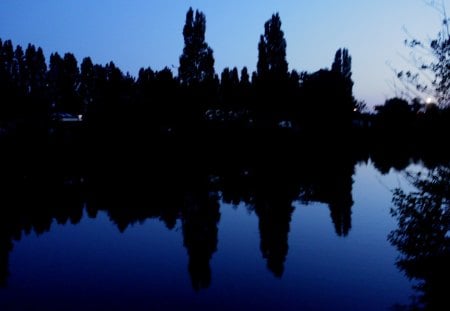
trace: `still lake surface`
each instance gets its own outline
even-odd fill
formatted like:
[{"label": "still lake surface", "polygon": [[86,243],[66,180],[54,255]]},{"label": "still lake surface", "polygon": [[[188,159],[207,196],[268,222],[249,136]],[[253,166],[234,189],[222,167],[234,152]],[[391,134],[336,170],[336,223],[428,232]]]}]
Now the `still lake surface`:
[{"label": "still lake surface", "polygon": [[[121,229],[105,210],[91,215],[84,207],[80,221],[64,222],[53,220],[50,229],[38,234],[34,230],[12,241],[12,248],[7,255],[8,274],[4,286],[0,290],[0,310],[270,310],[388,310],[397,305],[409,305],[414,294],[414,281],[410,281],[395,265],[399,252],[387,241],[388,234],[398,225],[390,214],[393,188],[400,187],[407,191],[412,187],[405,178],[405,173],[391,169],[388,174],[382,174],[370,162],[356,164],[353,174],[351,220],[347,233],[338,232],[332,220],[329,204],[300,200],[292,202],[293,209],[282,230],[264,233],[261,215],[245,203],[231,204],[218,197],[219,207],[213,227],[213,239],[206,237],[211,231],[210,225],[203,233],[188,233],[189,221],[180,216],[170,228],[158,218],[143,219]],[[189,247],[189,240],[203,238],[207,249],[202,253],[201,242]],[[421,170],[421,165],[409,165],[408,170]]]}]

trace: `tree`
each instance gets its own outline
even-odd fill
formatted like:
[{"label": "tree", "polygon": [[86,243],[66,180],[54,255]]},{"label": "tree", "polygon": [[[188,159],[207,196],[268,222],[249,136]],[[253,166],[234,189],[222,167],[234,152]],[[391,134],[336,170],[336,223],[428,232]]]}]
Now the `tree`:
[{"label": "tree", "polygon": [[195,16],[192,8],[190,8],[186,15],[186,21],[183,30],[184,42],[185,44],[182,55],[180,56],[179,77],[182,84],[187,86],[200,83],[205,81],[214,79],[214,62],[213,51],[205,41],[206,21],[205,15],[196,9]]},{"label": "tree", "polygon": [[50,69],[48,75],[49,83],[51,91],[52,105],[58,112],[67,112],[75,114],[83,113],[82,102],[79,95],[80,79],[80,73],[77,61],[75,57],[72,53],[66,53],[63,59],[57,52],[50,55]]},{"label": "tree", "polygon": [[398,79],[403,83],[402,95],[407,96],[411,98],[420,97],[424,100],[433,96],[441,107],[450,107],[450,38],[449,19],[447,15],[444,1],[424,0],[425,3],[438,11],[442,20],[442,24],[441,29],[438,33],[436,38],[426,42],[413,37],[409,39],[405,40],[405,45],[411,49],[411,54],[410,63],[413,69],[407,70],[394,70]]},{"label": "tree", "polygon": [[240,82],[242,85],[249,86],[250,84],[250,78],[247,67],[244,66],[241,71],[241,78]]},{"label": "tree", "polygon": [[29,121],[44,120],[48,114],[47,89],[46,83],[47,77],[47,67],[45,57],[42,48],[37,48],[33,45],[29,44],[25,52],[24,63],[24,73],[20,75],[25,78],[25,89],[28,100],[27,104],[24,108],[23,115],[30,117]]},{"label": "tree", "polygon": [[66,98],[67,109],[75,113],[80,113],[80,103],[78,95],[79,81],[80,77],[80,73],[77,60],[72,53],[66,53],[64,56],[64,68],[63,66],[64,73],[64,90]]},{"label": "tree", "polygon": [[37,50],[34,45],[29,44],[25,52],[25,66],[27,75],[26,79],[28,83],[27,88],[27,92],[33,95],[37,93],[42,91],[45,85],[47,67],[43,51],[40,47]]},{"label": "tree", "polygon": [[22,47],[19,45],[17,45],[14,54],[14,67],[15,67],[13,71],[15,83],[17,88],[18,94],[20,96],[24,96],[26,93],[26,84],[27,80],[25,66],[25,56]]},{"label": "tree", "polygon": [[338,49],[335,55],[335,58],[331,68],[332,71],[335,72],[341,73],[342,71],[342,50],[340,49]]},{"label": "tree", "polygon": [[306,127],[318,133],[326,129],[333,129],[332,134],[342,134],[342,131],[347,131],[351,128],[353,115],[355,114],[356,102],[353,97],[352,89],[353,85],[351,67],[351,57],[347,49],[338,49],[335,55],[334,60],[331,66],[331,70],[323,69],[311,74],[307,74],[299,78],[302,82],[302,87],[303,105],[302,109],[303,114],[299,116],[300,122]]},{"label": "tree", "polygon": [[337,74],[339,74],[342,85],[341,84],[343,94],[343,98],[344,98],[349,102],[353,102],[353,95],[352,91],[353,87],[353,82],[351,78],[352,76],[352,69],[351,67],[352,63],[352,59],[347,49],[343,48],[344,49],[338,49],[335,55],[335,59],[332,65],[331,71]]},{"label": "tree", "polygon": [[284,38],[284,34],[281,28],[281,20],[278,13],[272,15],[271,19],[266,22],[264,26],[265,31],[263,35],[260,36],[260,40],[258,46],[258,53],[257,72],[260,79],[272,79],[276,80],[281,79],[286,79],[288,76],[288,64],[286,60],[286,42]]},{"label": "tree", "polygon": [[50,55],[49,68],[47,75],[47,77],[49,88],[48,92],[51,100],[51,104],[52,108],[59,109],[60,103],[62,99],[62,86],[63,64],[63,60],[59,53],[55,52]]},{"label": "tree", "polygon": [[256,98],[256,102],[251,108],[253,115],[258,127],[277,127],[279,122],[287,119],[287,112],[289,108],[288,94],[287,90],[289,77],[288,68],[288,64],[286,60],[286,42],[283,31],[281,29],[281,20],[279,14],[275,13],[264,25],[264,34],[259,37],[258,50],[257,74],[252,77],[252,83],[255,82]]},{"label": "tree", "polygon": [[387,100],[383,106],[376,106],[375,109],[377,112],[377,121],[380,128],[388,130],[391,135],[394,133],[399,133],[403,134],[411,129],[414,119],[414,114],[412,108],[409,104],[407,100],[400,98],[396,97]]},{"label": "tree", "polygon": [[14,50],[12,42],[8,40],[2,43],[0,41],[0,89],[1,95],[4,100],[1,101],[7,102],[11,101],[13,96],[12,92],[13,88],[14,90],[12,76],[13,78],[14,60]]},{"label": "tree", "polygon": [[338,49],[335,55],[335,58],[331,70],[340,74],[346,79],[351,80],[352,73],[351,70],[352,59],[347,49],[345,48],[343,49]]},{"label": "tree", "polygon": [[83,101],[83,106],[84,114],[87,110],[87,106],[93,102],[94,98],[95,78],[94,65],[90,57],[85,57],[80,66],[80,82],[79,93]]},{"label": "tree", "polygon": [[1,98],[0,109],[0,120],[11,119],[13,116],[14,112],[12,108],[14,100],[13,93],[13,82],[11,78],[11,73],[13,66],[14,52],[11,40],[4,41],[3,43],[0,39],[0,94]]}]

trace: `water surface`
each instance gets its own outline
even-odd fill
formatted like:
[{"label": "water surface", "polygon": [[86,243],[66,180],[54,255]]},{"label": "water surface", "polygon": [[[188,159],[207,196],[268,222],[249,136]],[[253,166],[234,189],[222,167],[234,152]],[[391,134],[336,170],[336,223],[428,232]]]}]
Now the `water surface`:
[{"label": "water surface", "polygon": [[[127,221],[131,216],[114,208],[90,211],[89,201],[80,201],[70,216],[61,217],[49,215],[51,221],[48,227],[38,231],[33,225],[23,229],[20,238],[13,239],[11,251],[7,246],[1,246],[8,275],[0,292],[0,310],[157,310],[161,309],[214,310],[388,310],[397,305],[408,305],[413,294],[412,283],[395,265],[399,252],[387,241],[387,236],[397,225],[390,212],[393,189],[399,186],[406,190],[411,189],[404,173],[392,169],[383,176],[370,161],[355,165],[349,195],[331,195],[329,200],[316,192],[342,190],[341,186],[325,186],[314,192],[305,190],[294,200],[285,204],[280,200],[258,202],[257,198],[238,202],[225,198],[226,193],[209,191],[203,199],[187,198],[188,206],[175,211],[172,218],[159,215],[137,218],[133,221]],[[67,202],[62,199],[58,204],[62,209]],[[415,165],[408,168],[416,171],[421,166]],[[276,201],[276,208],[267,203]],[[206,206],[198,203],[207,200]]]}]

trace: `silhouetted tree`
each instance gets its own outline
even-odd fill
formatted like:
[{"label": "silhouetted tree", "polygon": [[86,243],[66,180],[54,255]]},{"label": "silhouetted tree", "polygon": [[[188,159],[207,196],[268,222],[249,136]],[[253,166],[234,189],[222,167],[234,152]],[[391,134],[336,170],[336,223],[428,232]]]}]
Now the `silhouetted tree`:
[{"label": "silhouetted tree", "polygon": [[70,112],[70,113],[79,114],[83,112],[81,101],[78,93],[79,81],[79,72],[78,63],[75,57],[72,53],[65,53],[63,61],[63,98],[63,111]]},{"label": "silhouetted tree", "polygon": [[239,86],[239,93],[238,97],[240,102],[238,103],[242,110],[242,121],[248,124],[249,120],[249,112],[251,108],[251,102],[254,101],[252,89],[252,85],[248,71],[247,67],[244,66],[241,71]]},{"label": "silhouetted tree", "polygon": [[442,23],[440,30],[434,39],[427,39],[423,40],[413,37],[404,41],[405,45],[411,49],[409,62],[411,69],[403,70],[399,71],[394,69],[397,77],[403,84],[403,88],[399,90],[402,96],[411,99],[418,97],[425,99],[429,97],[434,97],[441,108],[449,107],[450,103],[450,37],[449,20],[444,0],[425,0],[422,2],[439,12]]},{"label": "silhouetted tree", "polygon": [[347,136],[344,132],[348,132],[351,128],[353,117],[355,113],[355,102],[352,92],[353,82],[351,78],[351,58],[346,49],[339,49],[335,55],[331,70],[323,69],[311,74],[305,74],[300,77],[302,84],[302,105],[300,117],[300,122],[303,127],[309,130],[310,134],[325,134],[325,136],[339,136],[343,138]]},{"label": "silhouetted tree", "polygon": [[238,71],[236,67],[231,70],[225,67],[221,75],[220,91],[220,95],[222,103],[222,110],[217,117],[223,121],[227,122],[236,120],[239,113],[241,113],[242,107],[239,96],[240,96],[240,92],[239,85],[240,84]]},{"label": "silhouetted tree", "polygon": [[133,115],[137,123],[157,131],[166,133],[171,132],[176,128],[179,120],[185,116],[180,113],[183,109],[182,105],[187,103],[180,103],[179,95],[178,81],[173,75],[171,70],[166,67],[160,71],[154,71],[150,68],[141,68],[136,82],[137,102],[135,105]]},{"label": "silhouetted tree", "polygon": [[205,15],[196,9],[195,14],[191,7],[186,14],[186,21],[183,30],[184,44],[185,44],[182,55],[180,57],[179,76],[180,82],[184,85],[188,85],[197,84],[204,81],[211,80],[214,78],[214,62],[213,51],[205,41],[206,21]]},{"label": "silhouetted tree", "polygon": [[17,45],[15,50],[14,53],[14,62],[13,77],[15,85],[17,88],[17,94],[20,98],[24,99],[23,98],[27,93],[27,76],[25,62],[25,55],[21,46]]},{"label": "silhouetted tree", "polygon": [[80,66],[80,79],[79,94],[82,100],[82,106],[80,110],[81,114],[86,114],[88,106],[94,102],[95,98],[95,76],[94,65],[90,57],[85,57]]},{"label": "silhouetted tree", "polygon": [[250,85],[250,76],[249,76],[247,67],[244,66],[241,71],[241,77],[240,81],[242,85],[246,86]]},{"label": "silhouetted tree", "polygon": [[25,69],[26,93],[28,100],[23,113],[29,119],[28,123],[45,120],[48,115],[49,109],[47,98],[47,88],[46,83],[47,67],[43,51],[40,47],[36,49],[34,45],[29,44],[25,52]]},{"label": "silhouetted tree", "polygon": [[94,65],[93,69],[94,75],[94,96],[95,100],[86,108],[89,121],[88,125],[95,135],[90,135],[93,139],[103,143],[115,141],[118,143],[125,141],[127,136],[131,138],[129,129],[135,120],[130,118],[130,106],[126,105],[131,101],[134,88],[134,79],[128,75],[124,75],[120,69],[116,67],[112,61],[104,66],[98,65]]},{"label": "silhouetted tree", "polygon": [[350,80],[352,75],[351,68],[351,57],[348,52],[348,50],[344,48],[345,49],[338,49],[335,55],[335,57],[331,70],[340,74],[345,78]]},{"label": "silhouetted tree", "polygon": [[180,109],[180,100],[177,95],[179,91],[178,86],[178,82],[173,75],[172,71],[167,66],[165,68],[155,73],[155,88],[154,97],[156,104],[153,113],[155,113],[157,121],[156,124],[166,131],[172,131],[176,126],[177,121],[184,117],[184,116],[179,115]]},{"label": "silhouetted tree", "polygon": [[34,94],[43,93],[45,88],[46,80],[45,78],[46,76],[47,67],[43,51],[40,47],[37,50],[34,45],[29,44],[25,52],[25,59],[26,79],[28,83],[27,88],[28,93],[33,96]]},{"label": "silhouetted tree", "polygon": [[260,35],[260,41],[258,45],[258,56],[257,71],[259,79],[282,80],[288,78],[288,64],[286,60],[286,42],[284,38],[284,34],[281,28],[281,20],[278,13],[272,15],[271,19],[266,22],[264,26],[264,35]]},{"label": "silhouetted tree", "polygon": [[378,125],[382,130],[389,131],[390,135],[397,134],[408,135],[412,135],[411,130],[412,123],[414,119],[414,114],[412,108],[409,104],[407,100],[400,98],[396,97],[387,100],[383,106],[376,106],[375,109],[377,112],[377,119]]},{"label": "silhouetted tree", "polygon": [[286,60],[286,42],[284,38],[284,34],[281,28],[281,20],[278,13],[272,15],[271,19],[266,22],[264,26],[264,35],[260,35],[260,40],[258,46],[258,55],[256,83],[258,96],[258,102],[254,108],[255,117],[258,121],[262,122],[262,126],[274,127],[283,117],[284,112],[287,110],[287,82],[289,77],[288,70],[288,64]]},{"label": "silhouetted tree", "polygon": [[206,118],[206,113],[217,99],[217,93],[219,82],[219,78],[215,75],[213,51],[205,41],[206,21],[205,15],[196,9],[195,14],[191,7],[186,14],[186,21],[183,29],[184,45],[183,52],[180,58],[180,64],[178,70],[178,77],[179,81],[182,86],[180,98],[184,104],[179,104],[178,114],[184,117],[179,119],[184,128],[184,133],[188,129],[197,129],[202,126]]},{"label": "silhouetted tree", "polygon": [[48,102],[47,81],[46,77],[47,73],[47,67],[44,55],[42,49],[30,44],[24,52],[21,46],[14,47],[11,41],[8,40],[4,42],[0,42],[0,93],[2,97],[2,102],[0,105],[0,121],[6,121],[3,128],[8,132],[12,130],[15,134],[19,134],[21,138],[29,138],[29,142],[33,141],[45,134],[45,130],[48,113]]},{"label": "silhouetted tree", "polygon": [[12,107],[13,95],[12,90],[13,82],[11,78],[12,65],[13,57],[13,49],[11,41],[8,40],[4,42],[0,40],[0,94],[1,98],[0,109],[0,117],[2,121],[6,121],[11,119],[13,114]]},{"label": "silhouetted tree", "polygon": [[47,74],[47,78],[49,86],[49,94],[51,101],[52,108],[56,110],[56,106],[61,102],[62,98],[62,90],[63,84],[62,86],[63,66],[63,60],[59,53],[52,53],[50,56],[49,66],[49,70]]},{"label": "silhouetted tree", "polygon": [[60,112],[66,112],[76,114],[80,114],[84,112],[82,101],[79,93],[80,81],[80,74],[77,61],[75,57],[72,53],[66,53],[63,59],[57,52],[50,55],[50,69],[48,75],[52,104],[54,110]]},{"label": "silhouetted tree", "polygon": [[338,49],[335,55],[335,59],[332,65],[331,71],[340,74],[343,80],[342,91],[344,93],[344,98],[349,102],[353,102],[353,93],[352,95],[353,82],[351,78],[352,76],[352,69],[351,65],[352,63],[352,59],[347,49]]}]

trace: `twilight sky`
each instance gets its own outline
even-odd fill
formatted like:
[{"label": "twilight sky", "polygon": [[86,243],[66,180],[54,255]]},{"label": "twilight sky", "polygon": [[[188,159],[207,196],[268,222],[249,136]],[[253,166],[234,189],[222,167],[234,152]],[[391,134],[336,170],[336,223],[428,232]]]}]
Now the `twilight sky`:
[{"label": "twilight sky", "polygon": [[290,69],[313,72],[321,68],[330,67],[336,50],[341,47],[347,47],[353,59],[354,96],[359,100],[364,100],[371,106],[383,103],[385,99],[395,95],[393,88],[394,75],[387,63],[400,70],[408,65],[403,59],[409,54],[402,41],[407,37],[403,27],[416,37],[424,40],[435,37],[440,27],[440,17],[438,13],[424,4],[422,0],[228,0],[29,0],[0,0],[0,38],[4,40],[11,39],[14,45],[19,44],[25,47],[29,42],[43,48],[47,58],[51,52],[74,52],[79,62],[86,56],[91,56],[94,62],[104,64],[111,60],[124,71],[136,75],[140,67],[149,67],[158,70],[168,65],[177,74],[178,61],[183,47],[182,29],[184,24],[186,11],[191,6],[204,12],[207,20],[206,40],[214,51],[216,72],[220,73],[224,67],[248,67],[251,72],[256,69],[258,40],[263,31],[265,22],[270,18],[272,13],[279,12],[287,44],[287,58]]}]

